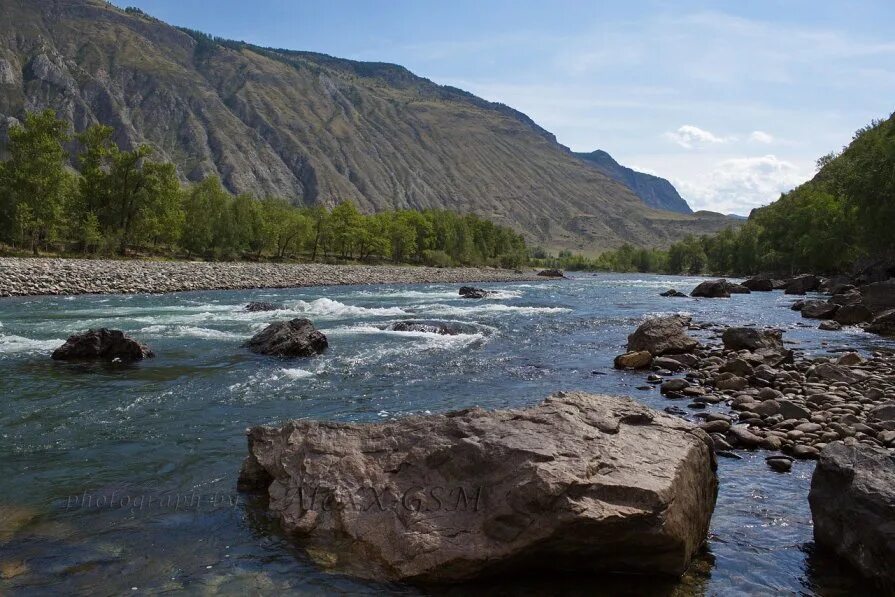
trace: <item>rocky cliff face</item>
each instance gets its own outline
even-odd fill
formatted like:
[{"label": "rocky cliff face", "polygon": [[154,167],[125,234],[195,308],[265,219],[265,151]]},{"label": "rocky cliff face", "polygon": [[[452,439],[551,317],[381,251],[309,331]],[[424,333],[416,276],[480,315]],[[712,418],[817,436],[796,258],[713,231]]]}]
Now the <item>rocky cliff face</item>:
[{"label": "rocky cliff face", "polygon": [[639,172],[624,166],[615,161],[610,154],[600,149],[590,153],[575,153],[579,158],[593,165],[609,176],[630,188],[646,205],[658,209],[687,214],[693,214],[692,209],[668,180],[650,174]]},{"label": "rocky cliff face", "polygon": [[328,204],[350,199],[367,211],[397,208],[446,208],[480,215],[525,232],[530,242],[578,250],[594,250],[623,244],[664,245],[687,233],[710,233],[730,224],[727,218],[714,214],[693,217],[648,209],[629,188],[577,159],[528,117],[504,105],[491,103],[454,88],[439,86],[396,65],[353,62],[313,53],[266,49],[235,42],[224,42],[178,29],[142,14],[122,11],[100,0],[0,0],[0,130],[27,111],[53,107],[79,130],[99,121],[115,127],[123,144],[149,143],[156,148],[158,157],[173,161],[185,182],[217,174],[231,191],[281,195],[298,204]]}]

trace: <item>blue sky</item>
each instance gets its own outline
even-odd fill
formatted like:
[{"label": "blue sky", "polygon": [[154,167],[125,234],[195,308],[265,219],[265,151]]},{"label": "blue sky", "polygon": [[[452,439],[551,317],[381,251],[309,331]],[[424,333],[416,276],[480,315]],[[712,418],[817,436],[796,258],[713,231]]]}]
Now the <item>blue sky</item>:
[{"label": "blue sky", "polygon": [[813,175],[816,158],[847,143],[856,129],[895,110],[895,6],[891,0],[838,2],[791,0],[728,2],[467,1],[437,2],[418,1],[218,0],[121,0],[170,23],[267,46],[316,51],[347,58],[398,63],[438,83],[454,85],[525,112],[575,151],[606,150],[624,164],[669,178],[694,208],[745,214]]}]

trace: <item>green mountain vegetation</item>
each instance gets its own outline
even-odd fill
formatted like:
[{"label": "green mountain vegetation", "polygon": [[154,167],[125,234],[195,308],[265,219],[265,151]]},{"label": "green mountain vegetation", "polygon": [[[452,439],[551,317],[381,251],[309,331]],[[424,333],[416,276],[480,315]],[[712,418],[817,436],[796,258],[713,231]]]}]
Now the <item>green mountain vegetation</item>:
[{"label": "green mountain vegetation", "polygon": [[[115,130],[105,125],[92,125],[72,139],[67,122],[50,110],[26,114],[23,125],[9,129],[8,160],[0,163],[0,240],[37,254],[40,248],[87,254],[125,254],[136,249],[143,253],[220,259],[228,258],[393,261],[443,266],[464,264],[517,267],[527,259],[525,240],[517,232],[471,215],[464,216],[441,210],[396,210],[363,216],[349,200],[328,209],[322,206],[299,208],[279,198],[229,194],[215,175],[182,188],[172,163],[154,161],[151,147],[144,145],[125,151],[114,141]],[[71,159],[64,145],[74,140],[81,150]],[[67,166],[70,162],[78,165],[76,171]]]},{"label": "green mountain vegetation", "polygon": [[782,195],[778,201],[752,212],[747,222],[739,230],[727,229],[713,236],[690,236],[664,250],[655,250],[625,246],[617,250],[605,252],[595,259],[588,259],[566,252],[543,262],[569,269],[602,269],[606,270],[681,273],[751,274],[762,272],[789,274],[802,272],[831,273],[846,272],[862,261],[895,261],[895,113],[884,120],[877,120],[856,132],[850,144],[840,152],[829,154],[818,159],[818,171],[813,179]]},{"label": "green mountain vegetation", "polygon": [[116,144],[129,151],[147,144],[159,162],[173,164],[180,183],[198,182],[215,175],[230,193],[282,197],[296,206],[328,208],[350,200],[363,214],[410,209],[472,213],[523,233],[529,243],[592,254],[628,243],[645,246],[667,246],[686,235],[718,232],[732,221],[719,213],[681,214],[648,208],[628,187],[581,160],[523,113],[455,88],[438,85],[397,65],[349,61],[310,52],[263,48],[172,27],[137,10],[121,10],[102,0],[0,0],[0,159],[5,151],[5,130],[24,119],[25,112],[51,108],[79,134],[94,124],[112,125]]}]

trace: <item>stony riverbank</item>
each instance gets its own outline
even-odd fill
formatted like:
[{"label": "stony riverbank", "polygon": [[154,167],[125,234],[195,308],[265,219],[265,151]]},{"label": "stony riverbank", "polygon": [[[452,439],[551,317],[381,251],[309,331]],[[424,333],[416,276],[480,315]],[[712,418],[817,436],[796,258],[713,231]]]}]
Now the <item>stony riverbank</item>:
[{"label": "stony riverbank", "polygon": [[39,295],[158,293],[185,291],[263,288],[278,288],[358,284],[389,284],[503,282],[542,280],[533,270],[519,271],[491,268],[442,268],[398,266],[251,263],[241,262],[185,262],[24,258],[0,258],[0,297]]}]

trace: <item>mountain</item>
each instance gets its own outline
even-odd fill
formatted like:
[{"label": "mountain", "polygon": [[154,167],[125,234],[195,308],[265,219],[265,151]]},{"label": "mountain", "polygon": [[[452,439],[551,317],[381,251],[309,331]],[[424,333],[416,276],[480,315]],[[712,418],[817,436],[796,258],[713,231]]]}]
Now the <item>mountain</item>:
[{"label": "mountain", "polygon": [[309,52],[262,48],[172,27],[137,10],[121,10],[101,0],[0,0],[0,123],[12,124],[27,111],[51,107],[81,130],[97,121],[116,127],[119,145],[151,144],[158,158],[173,161],[185,182],[217,174],[230,191],[280,195],[297,204],[332,204],[349,199],[365,212],[398,208],[443,208],[476,214],[523,231],[532,244],[590,252],[627,243],[649,246],[666,245],[686,233],[707,234],[730,224],[722,214],[686,215],[647,208],[629,188],[575,157],[550,134],[522,113],[455,88],[438,85],[397,65],[349,61]]},{"label": "mountain", "polygon": [[615,180],[620,182],[629,188],[647,205],[653,208],[687,214],[693,213],[690,207],[668,180],[650,174],[639,172],[618,163],[606,152],[599,149],[590,153],[574,153],[577,157],[590,163]]}]

